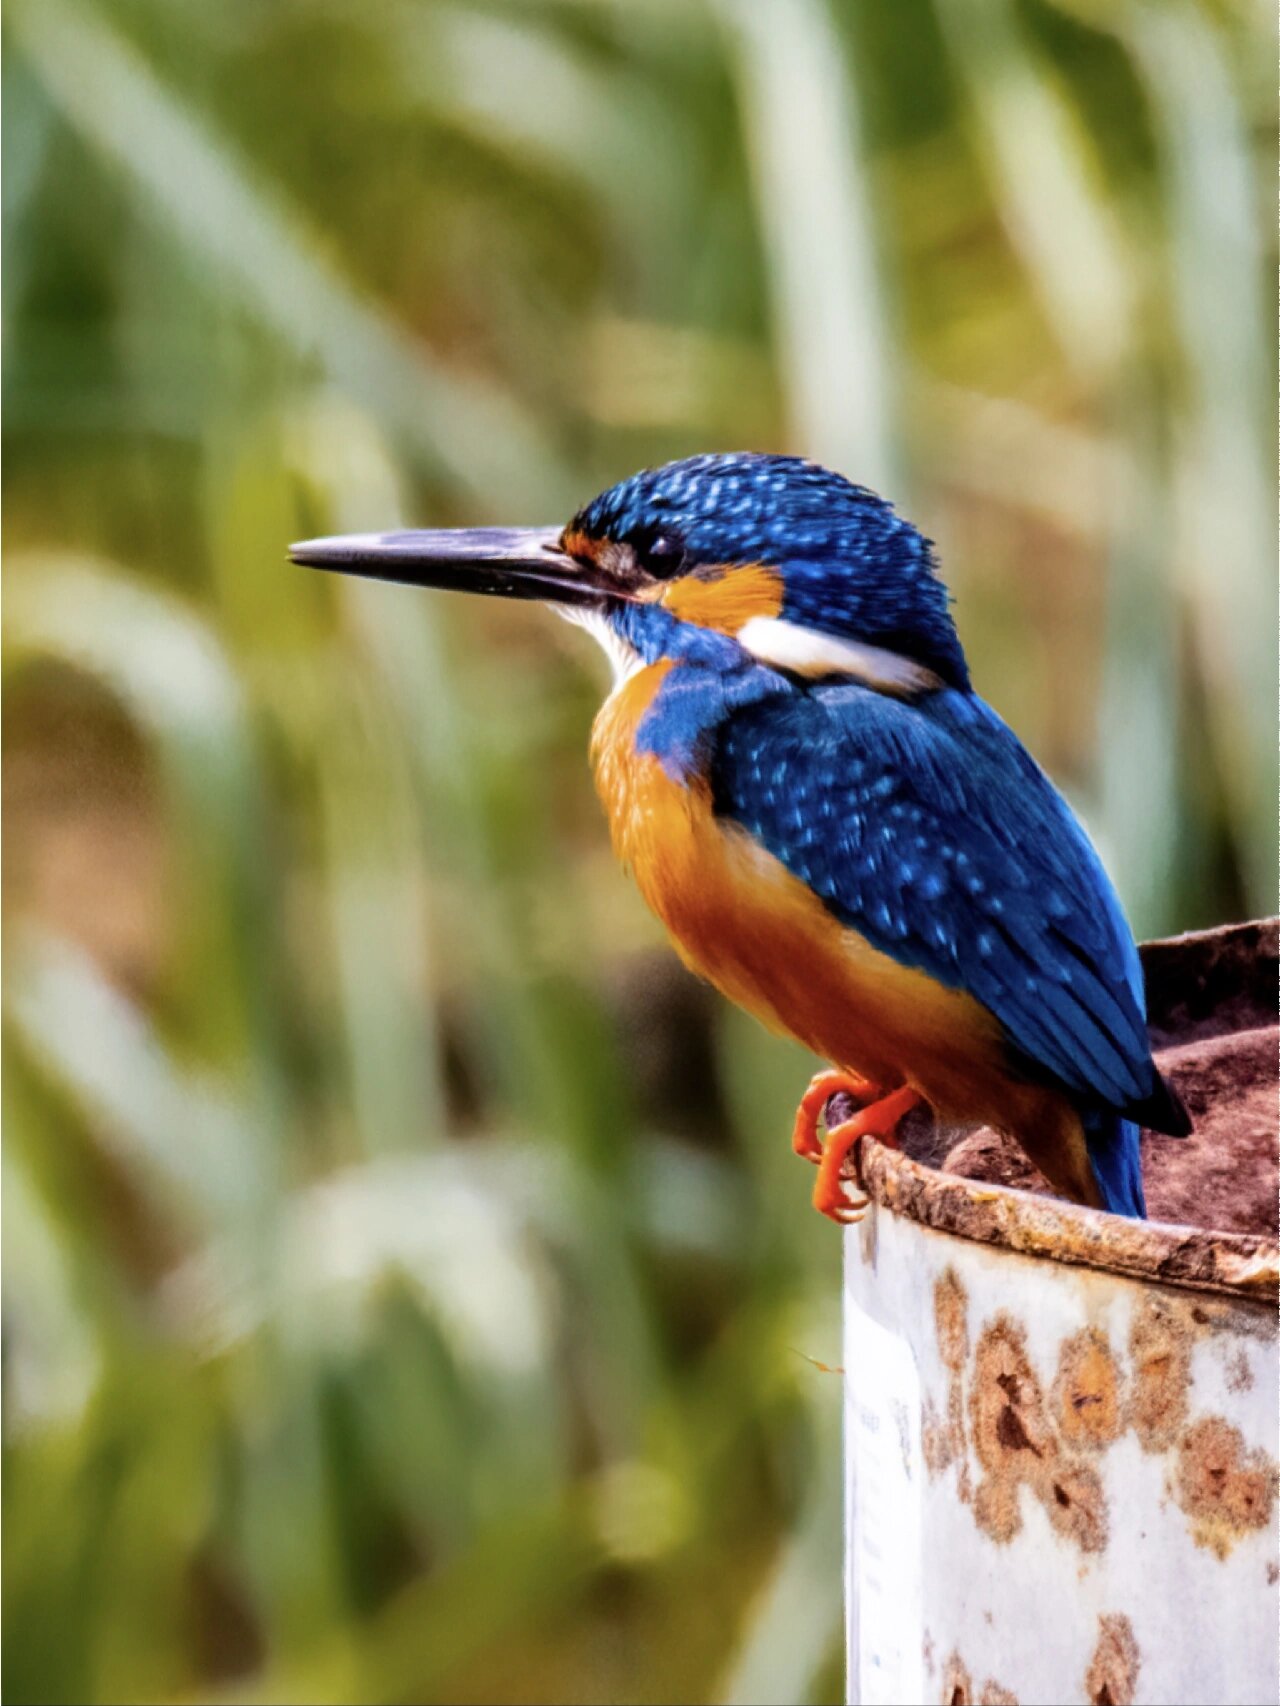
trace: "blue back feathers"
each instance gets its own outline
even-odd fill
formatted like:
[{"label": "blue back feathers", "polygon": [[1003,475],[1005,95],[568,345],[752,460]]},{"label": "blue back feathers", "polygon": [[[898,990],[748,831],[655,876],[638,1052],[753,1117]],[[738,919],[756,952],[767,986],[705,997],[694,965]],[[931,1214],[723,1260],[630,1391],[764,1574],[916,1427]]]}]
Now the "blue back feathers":
[{"label": "blue back feathers", "polygon": [[912,707],[861,686],[830,686],[744,710],[722,726],[711,774],[718,810],[743,826],[874,946],[950,987],[965,989],[997,1016],[1019,1055],[1066,1088],[1121,1110],[1140,1103],[1154,1090],[1140,964],[1113,892],[1091,846],[1056,791],[994,712],[975,696],[943,691]]}]

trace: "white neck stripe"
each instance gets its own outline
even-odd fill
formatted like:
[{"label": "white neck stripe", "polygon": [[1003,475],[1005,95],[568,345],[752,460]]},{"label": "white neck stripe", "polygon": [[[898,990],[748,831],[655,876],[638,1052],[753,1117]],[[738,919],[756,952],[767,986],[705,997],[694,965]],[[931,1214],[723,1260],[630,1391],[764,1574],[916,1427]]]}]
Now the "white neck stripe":
[{"label": "white neck stripe", "polygon": [[896,652],[866,643],[836,636],[779,618],[758,616],[750,618],[735,636],[741,645],[765,664],[812,679],[828,676],[851,677],[885,693],[908,698],[944,686],[941,678],[924,664]]}]

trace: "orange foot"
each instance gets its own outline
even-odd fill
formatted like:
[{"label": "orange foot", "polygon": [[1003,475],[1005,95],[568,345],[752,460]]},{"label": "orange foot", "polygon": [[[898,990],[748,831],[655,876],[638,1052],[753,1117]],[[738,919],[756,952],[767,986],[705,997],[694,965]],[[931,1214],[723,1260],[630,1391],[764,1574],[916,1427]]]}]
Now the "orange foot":
[{"label": "orange foot", "polygon": [[821,1213],[840,1224],[852,1224],[860,1220],[869,1200],[860,1190],[855,1197],[845,1192],[844,1165],[856,1152],[864,1136],[873,1136],[896,1148],[896,1128],[899,1122],[921,1099],[918,1093],[907,1085],[863,1107],[854,1117],[838,1126],[828,1134],[813,1194],[814,1207]]},{"label": "orange foot", "polygon": [[793,1129],[792,1144],[794,1152],[817,1163],[822,1161],[824,1146],[817,1132],[827,1102],[833,1095],[844,1092],[863,1104],[874,1102],[881,1092],[876,1085],[848,1071],[824,1070],[813,1077],[798,1106]]}]

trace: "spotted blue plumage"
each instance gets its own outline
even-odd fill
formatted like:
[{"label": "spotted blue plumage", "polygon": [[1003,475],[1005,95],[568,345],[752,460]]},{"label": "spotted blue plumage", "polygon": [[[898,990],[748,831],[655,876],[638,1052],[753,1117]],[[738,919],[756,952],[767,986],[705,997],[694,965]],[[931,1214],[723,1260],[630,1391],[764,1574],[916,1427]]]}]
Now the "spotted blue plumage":
[{"label": "spotted blue plumage", "polygon": [[572,524],[588,535],[630,544],[645,573],[665,579],[711,565],[763,562],[781,575],[784,619],[904,655],[927,665],[944,686],[903,701],[861,684],[809,683],[760,664],[732,636],[683,623],[653,602],[615,605],[610,621],[643,661],[673,664],[636,732],[638,751],[655,755],[673,780],[709,775],[716,812],[743,827],[844,922],[893,959],[982,1002],[1003,1028],[1013,1069],[1063,1090],[1078,1109],[1104,1205],[1118,1213],[1144,1214],[1137,1121],[1177,1135],[1189,1129],[1185,1112],[1155,1068],[1146,1031],[1141,967],[1119,900],[1085,834],[1048,779],[997,715],[974,692],[929,542],[877,495],[813,464],[784,456],[701,456],[635,475],[592,501]]},{"label": "spotted blue plumage", "polygon": [[996,714],[974,694],[941,692],[909,705],[864,687],[841,684],[770,700],[726,719],[717,732],[711,769],[716,809],[745,828],[877,949],[953,988],[967,991],[995,1014],[1024,1070],[1066,1089],[1082,1110],[1093,1163],[1109,1208],[1143,1214],[1136,1120],[1159,1115],[1164,1091],[1150,1054],[1140,963],[1116,896],[1093,848],[1053,786]]},{"label": "spotted blue plumage", "polygon": [[839,685],[789,697],[726,720],[715,747],[711,778],[718,811],[737,821],[878,948],[953,987],[966,987],[995,1012],[1020,1048],[1077,1092],[1098,1091],[1121,1110],[1151,1093],[1154,1071],[1145,1027],[1141,968],[1106,875],[1079,827],[1043,773],[992,710],[974,696],[942,692],[912,706],[857,685]]}]

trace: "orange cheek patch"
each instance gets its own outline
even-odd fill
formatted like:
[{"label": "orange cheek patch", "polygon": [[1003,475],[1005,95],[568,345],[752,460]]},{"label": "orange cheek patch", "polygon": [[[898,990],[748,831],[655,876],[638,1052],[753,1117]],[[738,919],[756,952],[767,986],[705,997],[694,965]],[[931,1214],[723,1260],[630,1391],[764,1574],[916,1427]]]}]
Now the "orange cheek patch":
[{"label": "orange cheek patch", "polygon": [[678,619],[734,635],[753,617],[777,617],[782,609],[784,589],[782,577],[776,570],[760,563],[742,566],[729,566],[682,577],[662,587],[658,600]]},{"label": "orange cheek patch", "polygon": [[596,560],[600,542],[578,529],[566,529],[561,538],[561,547],[567,554],[577,558],[592,561]]}]

